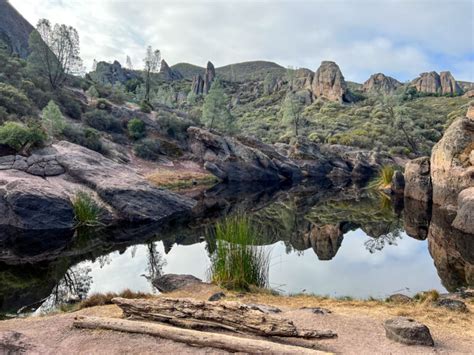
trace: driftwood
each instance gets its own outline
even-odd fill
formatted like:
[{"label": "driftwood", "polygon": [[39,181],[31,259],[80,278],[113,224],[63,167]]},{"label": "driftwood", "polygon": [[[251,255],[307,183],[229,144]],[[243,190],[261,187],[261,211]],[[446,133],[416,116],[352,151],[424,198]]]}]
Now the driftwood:
[{"label": "driftwood", "polygon": [[76,328],[95,329],[102,329],[133,333],[144,334],[164,338],[194,346],[205,347],[211,347],[235,352],[254,353],[298,354],[324,354],[324,352],[290,345],[274,343],[269,341],[236,337],[228,335],[196,331],[196,330],[183,329],[156,323],[101,317],[77,317],[73,324]]},{"label": "driftwood", "polygon": [[242,333],[250,333],[262,336],[273,337],[290,337],[312,339],[334,338],[338,335],[331,331],[319,331],[299,329],[290,321],[237,302],[211,302],[188,299],[165,298],[160,297],[152,300],[148,299],[133,299],[115,298],[111,301],[118,305],[123,311],[125,316],[134,319],[151,320],[175,325],[184,328],[206,330],[218,329]]}]

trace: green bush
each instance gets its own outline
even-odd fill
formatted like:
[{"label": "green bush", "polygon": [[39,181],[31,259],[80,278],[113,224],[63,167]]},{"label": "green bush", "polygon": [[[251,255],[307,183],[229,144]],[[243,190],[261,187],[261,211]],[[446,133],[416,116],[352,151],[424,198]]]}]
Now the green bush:
[{"label": "green bush", "polygon": [[28,147],[41,146],[48,137],[40,125],[36,122],[31,121],[26,125],[21,124],[21,123],[9,121],[0,126],[0,144],[6,145],[18,152]]},{"label": "green bush", "polygon": [[77,192],[72,201],[77,226],[96,226],[101,224],[100,219],[102,212],[101,208],[95,201],[93,197],[89,194],[83,191]]},{"label": "green bush", "polygon": [[99,97],[99,93],[95,86],[91,86],[87,91],[87,93],[90,97],[94,98],[98,98]]},{"label": "green bush", "polygon": [[160,141],[153,139],[144,139],[134,144],[133,148],[135,155],[143,159],[150,160],[155,161],[153,160],[158,160],[161,152],[160,147]]},{"label": "green bush", "polygon": [[58,92],[56,96],[57,103],[62,107],[64,114],[65,114],[74,119],[80,119],[82,115],[82,108],[80,103],[74,96],[69,93],[63,90]]},{"label": "green bush", "polygon": [[27,115],[32,112],[32,106],[30,101],[26,95],[13,86],[5,83],[0,83],[0,106],[4,107],[8,113],[13,114],[18,114],[19,116],[23,116]]},{"label": "green bush", "polygon": [[43,125],[51,136],[57,136],[63,133],[63,131],[66,125],[66,122],[59,108],[52,99],[44,109],[43,108],[42,115]]},{"label": "green bush", "polygon": [[78,144],[87,148],[98,152],[102,152],[103,150],[102,144],[100,138],[100,134],[97,130],[88,127],[84,129],[78,128],[80,127],[70,125],[66,125],[63,131],[64,137],[69,141],[73,143]]},{"label": "green bush", "polygon": [[123,129],[120,121],[115,118],[107,112],[103,110],[96,109],[86,113],[84,116],[85,122],[90,126],[98,130],[103,131],[109,132],[122,133]]},{"label": "green bush", "polygon": [[153,108],[148,102],[144,101],[143,100],[140,104],[140,110],[145,113],[151,113],[153,109]]},{"label": "green bush", "polygon": [[135,119],[130,120],[127,125],[128,129],[128,133],[131,138],[135,140],[137,140],[145,137],[146,133],[146,127],[144,122],[137,118],[133,118]]},{"label": "green bush", "polygon": [[248,217],[236,215],[238,216],[227,217],[224,221],[216,223],[215,230],[213,233],[216,240],[216,250],[211,259],[210,275],[213,282],[228,289],[237,290],[249,290],[253,287],[264,288],[268,287],[268,279],[270,255],[261,247],[256,246],[259,232],[253,226]]},{"label": "green bush", "polygon": [[379,173],[379,176],[377,177],[371,182],[370,187],[373,188],[379,188],[381,189],[389,187],[391,184],[393,176],[395,172],[394,166],[390,166],[386,165],[387,166],[383,166]]},{"label": "green bush", "polygon": [[104,99],[98,99],[97,101],[96,108],[100,110],[110,111],[112,106],[110,102],[108,100]]}]

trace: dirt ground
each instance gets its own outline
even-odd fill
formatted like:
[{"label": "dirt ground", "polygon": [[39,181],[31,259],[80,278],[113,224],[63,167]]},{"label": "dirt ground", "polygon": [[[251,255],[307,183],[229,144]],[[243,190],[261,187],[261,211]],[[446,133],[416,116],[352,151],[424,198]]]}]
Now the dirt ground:
[{"label": "dirt ground", "polygon": [[[227,293],[226,299],[240,301],[244,303],[263,303],[279,307],[283,311],[277,315],[294,321],[296,325],[305,328],[323,330],[328,329],[337,332],[338,338],[316,341],[317,348],[328,352],[346,354],[474,354],[474,342],[473,303],[467,304],[472,312],[465,314],[435,308],[428,305],[396,305],[378,301],[347,301],[328,299],[305,295],[290,297],[275,296],[268,294],[243,294]],[[32,317],[25,319],[17,319],[0,322],[0,332],[11,330],[25,334],[25,343],[31,344],[28,353],[66,354],[135,354],[168,353],[172,354],[195,353],[226,353],[217,349],[207,348],[197,348],[167,340],[143,335],[93,330],[81,330],[71,327],[74,317],[80,315],[89,315],[121,318],[122,312],[115,304],[97,307],[87,308],[75,312],[39,317]],[[435,342],[435,347],[408,346],[386,339],[382,321],[396,315],[409,316],[426,324],[430,329]],[[166,295],[172,297],[193,297],[199,299],[206,299],[218,289],[213,286],[201,286]],[[301,309],[301,307],[323,307],[330,310],[330,314],[315,314],[309,309]]]}]

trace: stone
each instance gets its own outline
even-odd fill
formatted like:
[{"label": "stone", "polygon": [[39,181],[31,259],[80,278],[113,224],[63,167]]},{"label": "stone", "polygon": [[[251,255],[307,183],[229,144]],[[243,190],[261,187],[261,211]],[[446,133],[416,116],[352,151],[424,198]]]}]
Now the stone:
[{"label": "stone", "polygon": [[396,170],[393,175],[391,185],[391,191],[394,193],[399,194],[403,194],[405,186],[405,181],[404,176],[402,172],[398,170]]},{"label": "stone", "polygon": [[28,168],[27,158],[18,155],[15,157],[15,161],[12,167],[12,169],[14,169],[22,171],[26,171]]},{"label": "stone", "polygon": [[310,231],[303,236],[306,245],[311,246],[319,260],[329,260],[333,259],[340,247],[342,243],[344,236],[339,224],[336,225],[329,224],[320,226],[316,225],[312,225]]},{"label": "stone", "polygon": [[127,69],[122,67],[118,61],[114,61],[112,64],[102,61],[97,63],[96,71],[89,73],[89,74],[93,80],[103,84],[111,84],[113,85],[117,83],[124,84],[128,81],[134,79],[138,79],[139,75],[132,70]]},{"label": "stone", "polygon": [[220,300],[226,296],[225,293],[221,292],[216,292],[218,293],[215,293],[209,297],[208,301],[218,301]]},{"label": "stone", "polygon": [[474,187],[470,187],[461,191],[458,196],[457,213],[452,225],[456,228],[466,233],[474,234]]},{"label": "stone", "polygon": [[404,317],[397,317],[386,320],[384,323],[384,327],[386,332],[386,337],[392,340],[408,345],[417,345],[434,346],[434,342],[428,327],[427,326],[412,319]]},{"label": "stone", "polygon": [[450,310],[453,311],[465,313],[469,312],[469,310],[464,302],[457,300],[448,298],[444,298],[439,300],[434,304],[438,307],[442,307]]},{"label": "stone", "polygon": [[34,28],[8,1],[1,0],[0,3],[0,40],[6,44],[9,52],[18,55],[25,60],[30,53],[29,44],[29,37]]},{"label": "stone", "polygon": [[160,292],[164,293],[171,292],[178,290],[182,288],[191,285],[200,284],[204,283],[200,279],[192,275],[174,274],[165,274],[167,275],[160,276],[152,280],[153,286],[157,288]]},{"label": "stone", "polygon": [[435,94],[441,92],[441,84],[440,77],[438,73],[434,71],[430,72],[421,73],[418,78],[413,81],[412,83],[418,92],[429,93]]},{"label": "stone", "polygon": [[466,98],[474,98],[474,90],[468,90],[468,91],[464,93],[463,97]]},{"label": "stone", "polygon": [[312,91],[315,97],[319,98],[321,97],[331,101],[341,102],[345,101],[349,101],[347,87],[345,80],[340,69],[336,63],[331,61],[323,61],[315,74],[312,83]]},{"label": "stone", "polygon": [[314,77],[314,72],[308,69],[304,68],[300,68],[298,69],[297,69],[294,76],[293,85],[293,89],[306,90],[307,90],[312,93],[312,85]]},{"label": "stone", "polygon": [[172,70],[164,59],[162,59],[160,67],[160,75],[166,80],[170,81],[179,80],[183,79],[183,76],[177,71]]},{"label": "stone", "polygon": [[196,95],[202,95],[203,93],[204,85],[204,81],[201,75],[202,74],[198,74],[193,77],[191,87],[191,92],[192,92]]},{"label": "stone", "polygon": [[406,164],[404,177],[405,179],[405,187],[404,189],[405,197],[421,201],[428,202],[432,200],[432,188],[430,172],[430,157],[421,157],[410,161]]},{"label": "stone", "polygon": [[329,310],[330,309],[319,307],[303,307],[300,309],[308,310],[315,314],[324,315],[330,314],[333,312]]},{"label": "stone", "polygon": [[216,76],[214,65],[209,61],[208,61],[204,77],[203,93],[206,94],[208,93],[214,80]]},{"label": "stone", "polygon": [[278,308],[270,305],[258,304],[248,304],[249,309],[258,310],[264,313],[279,313],[283,312]]},{"label": "stone", "polygon": [[405,304],[403,303],[408,303],[412,302],[412,298],[408,296],[401,294],[397,293],[399,294],[394,294],[389,296],[387,299],[388,302],[396,303],[400,303]]},{"label": "stone", "polygon": [[15,161],[15,156],[13,155],[9,155],[7,156],[1,156],[0,159],[0,170],[6,170],[11,169]]},{"label": "stone", "polygon": [[363,84],[362,89],[366,92],[373,92],[387,95],[392,93],[403,84],[398,81],[390,76],[387,76],[382,73],[378,73],[373,75]]},{"label": "stone", "polygon": [[403,219],[404,225],[404,229],[407,235],[415,239],[420,240],[425,240],[427,237],[431,219],[431,207],[430,203],[426,201],[416,200],[405,196],[403,202],[404,206]]},{"label": "stone", "polygon": [[42,352],[47,349],[42,348],[40,352],[37,346],[33,344],[31,339],[23,334],[15,331],[6,330],[8,331],[0,331],[0,354],[11,355],[27,353],[38,353]]},{"label": "stone", "polygon": [[440,76],[441,94],[444,95],[452,95],[452,96],[461,94],[463,91],[459,84],[456,81],[452,75],[449,71],[442,71],[444,72],[440,72]]}]

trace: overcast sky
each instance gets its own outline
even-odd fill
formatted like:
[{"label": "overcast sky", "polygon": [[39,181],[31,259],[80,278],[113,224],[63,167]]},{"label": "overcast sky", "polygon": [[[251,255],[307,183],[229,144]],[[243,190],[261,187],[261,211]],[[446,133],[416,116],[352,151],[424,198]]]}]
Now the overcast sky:
[{"label": "overcast sky", "polygon": [[81,53],[87,68],[91,67],[93,59],[110,61],[117,59],[124,65],[127,54],[131,57],[135,67],[140,68],[147,44],[160,49],[164,58],[171,65],[182,61],[204,66],[209,59],[217,66],[256,59],[274,61],[284,66],[303,67],[316,70],[322,60],[332,60],[338,63],[346,79],[361,82],[373,73],[382,72],[393,76],[402,81],[412,79],[422,72],[450,70],[456,79],[474,81],[474,0],[309,0],[303,1],[193,0],[9,0],[34,26],[40,18],[48,18],[51,22],[72,25],[79,31],[81,42]]}]

